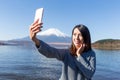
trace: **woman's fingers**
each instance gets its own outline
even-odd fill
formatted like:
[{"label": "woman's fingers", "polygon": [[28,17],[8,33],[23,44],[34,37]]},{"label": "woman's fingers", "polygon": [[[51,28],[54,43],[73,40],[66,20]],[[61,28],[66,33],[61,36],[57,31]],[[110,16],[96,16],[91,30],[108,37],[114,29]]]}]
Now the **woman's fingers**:
[{"label": "woman's fingers", "polygon": [[43,28],[42,24],[44,23],[37,24],[39,23],[34,24],[34,22],[32,26],[31,24],[30,30],[34,31],[38,30],[41,31],[42,26]]},{"label": "woman's fingers", "polygon": [[39,24],[38,26],[37,24],[36,26],[31,28],[32,31],[39,30],[40,28]]},{"label": "woman's fingers", "polygon": [[83,52],[85,47],[85,43],[82,43],[81,45],[76,52],[77,56],[78,56]]},{"label": "woman's fingers", "polygon": [[41,29],[43,27],[42,24],[44,23],[39,23],[41,24],[35,24],[31,26],[31,30]]},{"label": "woman's fingers", "polygon": [[85,47],[85,43],[84,42],[81,46],[81,50],[80,48],[81,51],[82,53]]}]

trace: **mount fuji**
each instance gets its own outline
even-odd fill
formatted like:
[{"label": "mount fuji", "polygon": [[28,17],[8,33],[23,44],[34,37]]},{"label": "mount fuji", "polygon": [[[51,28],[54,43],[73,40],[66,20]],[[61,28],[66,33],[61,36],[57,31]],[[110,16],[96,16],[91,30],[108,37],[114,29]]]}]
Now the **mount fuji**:
[{"label": "mount fuji", "polygon": [[[44,31],[42,31],[37,34],[37,38],[44,41],[45,42],[47,42],[52,43],[50,42],[55,43],[53,42],[57,43],[55,42],[62,43],[70,43],[71,41],[71,37],[70,37],[66,34],[55,28],[52,28],[48,29]],[[30,36],[28,36],[23,38],[20,40],[29,41],[30,40],[29,37]]]},{"label": "mount fuji", "polygon": [[63,33],[59,30],[55,28],[51,28],[47,30],[42,32],[38,33],[38,35],[43,36],[49,36],[53,35],[59,37],[69,37],[67,34]]}]

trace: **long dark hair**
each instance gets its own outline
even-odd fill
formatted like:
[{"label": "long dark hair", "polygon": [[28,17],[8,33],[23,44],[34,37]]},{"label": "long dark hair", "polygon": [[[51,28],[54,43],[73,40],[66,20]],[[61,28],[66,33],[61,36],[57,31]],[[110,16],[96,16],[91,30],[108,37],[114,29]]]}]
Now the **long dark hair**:
[{"label": "long dark hair", "polygon": [[[91,50],[91,40],[90,33],[88,29],[85,25],[79,24],[80,25],[76,25],[73,29],[72,32],[72,36],[73,38],[73,33],[75,28],[76,28],[81,32],[85,45],[85,50],[84,48],[83,52],[88,52],[86,51]],[[70,50],[72,55],[75,56],[76,56],[76,52],[77,48],[76,50],[74,43],[73,45],[73,40],[70,48]]]}]

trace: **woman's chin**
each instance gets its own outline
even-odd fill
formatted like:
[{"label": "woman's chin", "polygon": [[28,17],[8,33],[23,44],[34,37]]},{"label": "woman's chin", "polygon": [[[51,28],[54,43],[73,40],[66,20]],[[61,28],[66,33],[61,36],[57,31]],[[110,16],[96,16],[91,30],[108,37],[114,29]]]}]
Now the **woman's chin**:
[{"label": "woman's chin", "polygon": [[76,44],[75,47],[78,49],[80,46],[80,44]]}]

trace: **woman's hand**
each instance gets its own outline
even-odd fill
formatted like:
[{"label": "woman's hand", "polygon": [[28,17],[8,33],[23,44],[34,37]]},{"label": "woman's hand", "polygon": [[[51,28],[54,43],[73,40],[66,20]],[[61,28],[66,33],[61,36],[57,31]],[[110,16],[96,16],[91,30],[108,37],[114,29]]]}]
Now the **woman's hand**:
[{"label": "woman's hand", "polygon": [[85,47],[85,44],[83,42],[79,48],[78,48],[76,52],[78,58],[80,55],[83,51]]},{"label": "woman's hand", "polygon": [[36,21],[30,26],[29,30],[30,34],[29,32],[30,39],[34,42],[35,42],[36,45],[40,45],[39,41],[36,37],[36,34],[41,31],[42,25],[44,23],[38,23],[39,19]]}]

